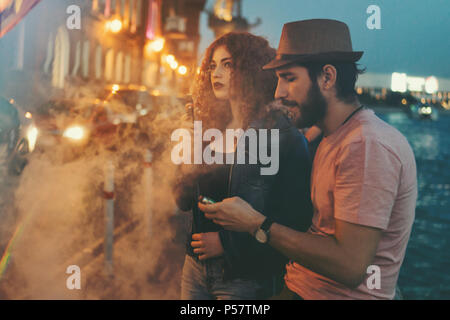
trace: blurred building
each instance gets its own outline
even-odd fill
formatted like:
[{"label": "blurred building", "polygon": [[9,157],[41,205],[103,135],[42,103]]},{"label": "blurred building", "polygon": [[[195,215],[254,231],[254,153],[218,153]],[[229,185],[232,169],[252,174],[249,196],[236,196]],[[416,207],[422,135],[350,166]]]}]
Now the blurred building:
[{"label": "blurred building", "polygon": [[209,11],[208,25],[214,32],[216,38],[217,38],[228,32],[235,31],[248,32],[252,28],[256,27],[261,23],[261,19],[259,17],[254,24],[250,24],[246,18],[242,14],[242,0],[215,0],[212,7]]},{"label": "blurred building", "polygon": [[[68,91],[73,91],[85,85],[90,87],[101,86],[113,83],[127,84],[132,83],[139,84],[141,80],[140,73],[142,62],[142,49],[145,43],[146,18],[147,14],[146,5],[147,1],[141,0],[61,0],[57,1],[43,0],[12,30],[0,40],[1,70],[0,93],[9,97],[13,97],[19,104],[36,105],[50,96],[66,95]],[[81,29],[72,29],[69,25],[75,11],[68,10],[72,6],[77,6],[80,10]]]},{"label": "blurred building", "polygon": [[440,78],[432,76],[412,76],[405,73],[395,72],[391,74],[365,73],[359,76],[356,85],[358,94],[370,99],[370,103],[392,103],[392,97],[399,97],[401,104],[405,105],[409,105],[408,97],[411,96],[423,103],[431,104],[442,107],[445,109],[450,109],[449,101],[450,97],[450,79]]},{"label": "blurred building", "polygon": [[[200,15],[205,5],[206,0],[165,0],[158,3],[161,5],[160,12],[158,34],[155,38],[154,42],[157,50],[152,50],[152,42],[149,43],[146,49],[146,70],[145,83],[149,86],[159,86],[165,88],[175,88],[178,92],[187,93],[192,80],[196,76],[198,50],[200,39],[199,27]],[[162,41],[165,45],[160,45]]]},{"label": "blurred building", "polygon": [[[114,84],[126,84],[145,85],[149,87],[162,87],[180,83],[180,88],[196,70],[195,64],[199,39],[199,16],[206,0],[41,0],[20,22],[0,39],[0,94],[8,98],[14,98],[18,104],[31,108],[38,106],[50,97],[67,96],[75,97],[79,94]],[[72,28],[78,7],[80,11],[81,29]],[[166,62],[168,55],[172,55],[177,66]],[[23,1],[10,0],[12,8]]]}]

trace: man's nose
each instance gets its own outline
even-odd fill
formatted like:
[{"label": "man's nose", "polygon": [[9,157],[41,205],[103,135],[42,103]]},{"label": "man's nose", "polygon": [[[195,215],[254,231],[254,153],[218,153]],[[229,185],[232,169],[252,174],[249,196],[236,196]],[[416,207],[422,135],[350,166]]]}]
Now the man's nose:
[{"label": "man's nose", "polygon": [[286,98],[287,98],[287,90],[286,86],[283,82],[279,80],[277,86],[275,94],[275,99]]}]

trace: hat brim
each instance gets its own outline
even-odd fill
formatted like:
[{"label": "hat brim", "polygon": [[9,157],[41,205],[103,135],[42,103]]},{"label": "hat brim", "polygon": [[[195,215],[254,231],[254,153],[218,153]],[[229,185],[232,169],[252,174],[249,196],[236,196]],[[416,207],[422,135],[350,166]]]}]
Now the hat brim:
[{"label": "hat brim", "polygon": [[355,62],[359,60],[362,56],[364,52],[362,51],[357,51],[355,52],[329,52],[317,54],[293,55],[280,55],[270,62],[264,66],[263,65],[263,70],[275,69],[283,67],[293,63],[312,62],[328,62]]}]

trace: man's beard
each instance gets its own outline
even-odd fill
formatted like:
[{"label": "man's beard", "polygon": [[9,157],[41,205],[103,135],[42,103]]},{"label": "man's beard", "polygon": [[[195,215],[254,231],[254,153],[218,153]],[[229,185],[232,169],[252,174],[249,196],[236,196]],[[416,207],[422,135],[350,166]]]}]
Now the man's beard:
[{"label": "man's beard", "polygon": [[297,112],[293,112],[295,115],[299,110],[300,114],[292,119],[294,125],[298,128],[305,128],[310,127],[316,124],[320,121],[324,119],[328,108],[328,104],[321,92],[319,87],[317,83],[313,81],[308,91],[306,100],[300,105],[294,101],[290,101],[283,99],[283,104],[291,108],[297,108]]}]

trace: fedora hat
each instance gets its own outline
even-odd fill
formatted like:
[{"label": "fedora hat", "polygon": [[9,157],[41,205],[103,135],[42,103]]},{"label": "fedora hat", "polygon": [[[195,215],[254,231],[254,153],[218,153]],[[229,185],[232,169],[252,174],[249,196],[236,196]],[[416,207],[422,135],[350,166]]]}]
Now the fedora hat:
[{"label": "fedora hat", "polygon": [[263,67],[264,70],[278,68],[296,62],[324,62],[328,61],[349,62],[355,62],[359,60],[364,53],[361,51],[353,51],[349,29],[345,23],[339,21],[326,19],[312,19],[287,23],[283,27],[279,45],[275,59]]}]

